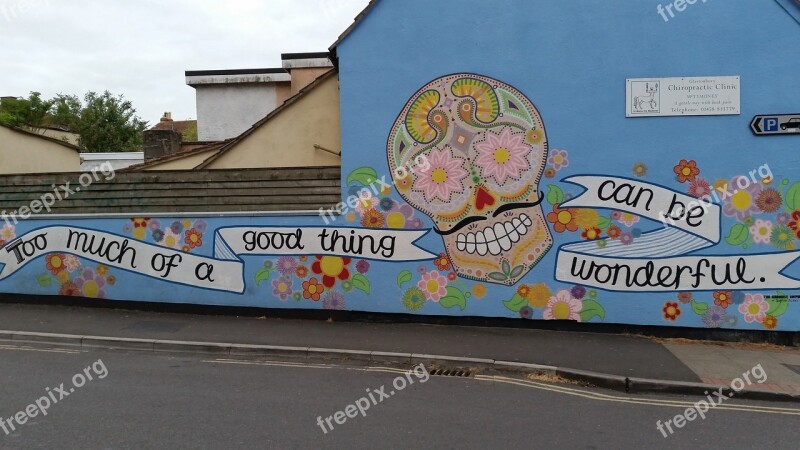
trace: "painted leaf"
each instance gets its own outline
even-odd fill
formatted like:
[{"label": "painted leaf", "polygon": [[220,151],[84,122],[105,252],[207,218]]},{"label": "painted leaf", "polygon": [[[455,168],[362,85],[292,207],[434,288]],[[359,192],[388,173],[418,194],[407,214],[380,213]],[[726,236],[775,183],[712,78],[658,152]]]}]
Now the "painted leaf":
[{"label": "painted leaf", "polygon": [[397,283],[398,287],[402,288],[403,285],[411,280],[413,276],[411,272],[407,270],[405,270],[400,273],[397,278]]},{"label": "painted leaf", "polygon": [[358,183],[364,186],[368,186],[374,183],[378,180],[378,175],[374,168],[368,167],[363,167],[353,171],[349,176],[347,180],[347,185],[350,185],[354,183]]},{"label": "painted leaf", "polygon": [[364,275],[360,274],[356,274],[352,279],[352,283],[354,288],[358,289],[366,293],[366,294],[370,294],[371,289],[371,285],[368,279]]},{"label": "painted leaf", "polygon": [[47,274],[44,274],[38,277],[37,276],[37,281],[41,287],[48,287],[52,284],[52,280],[53,281],[51,276]]},{"label": "painted leaf", "polygon": [[271,269],[262,268],[262,269],[257,272],[255,276],[255,280],[256,286],[260,285],[262,282],[266,281],[270,278],[272,271]]},{"label": "painted leaf", "polygon": [[508,309],[515,313],[519,313],[521,309],[529,305],[526,299],[516,294],[511,299],[503,302],[504,306]]},{"label": "painted leaf", "polygon": [[580,314],[581,318],[581,322],[588,322],[595,318],[599,318],[602,322],[605,318],[605,310],[601,304],[594,300],[587,299],[583,301],[583,308]]},{"label": "painted leaf", "polygon": [[800,183],[796,183],[790,187],[786,194],[786,206],[791,210],[796,210],[800,209]]},{"label": "painted leaf", "polygon": [[463,311],[467,305],[465,296],[463,292],[457,288],[451,286],[447,288],[447,295],[439,300],[439,304],[448,309],[458,307]]},{"label": "painted leaf", "polygon": [[501,281],[506,281],[508,278],[505,274],[498,272],[493,272],[487,276],[493,280],[503,282]]},{"label": "painted leaf", "polygon": [[776,298],[768,299],[767,302],[769,305],[769,309],[767,314],[772,316],[777,317],[781,316],[786,313],[789,305],[788,297],[786,298]]},{"label": "painted leaf", "polygon": [[508,261],[507,260],[503,260],[501,265],[503,274],[504,274],[508,279],[511,272],[511,267]]},{"label": "painted leaf", "polygon": [[611,219],[606,217],[600,217],[600,219],[598,223],[598,228],[599,228],[603,231],[607,230],[611,225],[612,223]]},{"label": "painted leaf", "polygon": [[519,277],[523,273],[525,269],[525,265],[520,265],[516,267],[511,271],[509,278],[513,279]]},{"label": "painted leaf", "polygon": [[704,315],[707,311],[709,309],[709,305],[706,303],[697,302],[696,300],[692,300],[691,306],[695,314],[700,315]]},{"label": "painted leaf", "polygon": [[744,244],[748,240],[749,236],[749,231],[747,227],[743,224],[737,224],[732,228],[730,233],[726,239],[727,243],[733,246],[739,246]]},{"label": "painted leaf", "polygon": [[552,205],[560,204],[564,202],[565,195],[562,189],[554,185],[549,185],[548,188],[547,201]]}]

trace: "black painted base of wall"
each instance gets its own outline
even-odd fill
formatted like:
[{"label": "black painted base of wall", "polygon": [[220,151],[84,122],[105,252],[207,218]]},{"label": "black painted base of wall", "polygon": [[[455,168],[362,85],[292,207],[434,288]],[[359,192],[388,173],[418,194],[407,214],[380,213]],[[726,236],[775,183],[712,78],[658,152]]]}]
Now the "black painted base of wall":
[{"label": "black painted base of wall", "polygon": [[595,323],[580,323],[569,321],[552,321],[499,318],[439,316],[343,311],[261,308],[160,303],[132,301],[109,301],[99,302],[95,299],[71,297],[6,294],[0,294],[0,303],[50,305],[187,314],[251,317],[267,316],[274,318],[304,320],[330,320],[342,322],[408,323],[460,326],[495,327],[556,331],[610,334],[630,334],[658,338],[681,338],[691,340],[760,343],[800,347],[800,332],[786,332],[759,330],[740,330]]}]

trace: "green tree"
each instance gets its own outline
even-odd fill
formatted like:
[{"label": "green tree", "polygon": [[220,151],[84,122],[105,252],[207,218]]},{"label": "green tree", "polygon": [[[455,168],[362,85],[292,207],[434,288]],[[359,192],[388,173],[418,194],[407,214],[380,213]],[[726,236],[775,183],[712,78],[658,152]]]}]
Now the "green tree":
[{"label": "green tree", "polygon": [[3,98],[0,102],[0,123],[4,125],[15,127],[19,127],[27,125],[32,126],[41,126],[46,120],[49,111],[52,106],[52,101],[48,101],[42,100],[40,92],[31,92],[28,98],[15,98],[9,97]]}]

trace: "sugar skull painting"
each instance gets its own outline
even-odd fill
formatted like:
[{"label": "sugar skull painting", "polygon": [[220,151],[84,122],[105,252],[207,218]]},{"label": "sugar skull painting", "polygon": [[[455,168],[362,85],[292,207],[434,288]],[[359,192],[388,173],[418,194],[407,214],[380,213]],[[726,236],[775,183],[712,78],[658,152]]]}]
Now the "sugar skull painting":
[{"label": "sugar skull painting", "polygon": [[490,78],[472,74],[454,74],[435,80],[418,91],[409,101],[396,120],[387,142],[388,160],[400,195],[412,206],[432,219],[435,231],[443,238],[447,253],[457,274],[464,278],[512,286],[532,270],[554,244],[541,205],[544,196],[538,187],[548,158],[548,147],[544,124],[535,106],[515,88]]}]

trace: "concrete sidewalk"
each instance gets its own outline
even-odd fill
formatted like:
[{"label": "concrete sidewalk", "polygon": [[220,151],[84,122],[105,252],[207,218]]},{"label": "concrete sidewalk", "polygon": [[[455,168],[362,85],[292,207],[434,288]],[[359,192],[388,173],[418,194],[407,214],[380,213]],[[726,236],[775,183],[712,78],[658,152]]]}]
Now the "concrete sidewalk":
[{"label": "concrete sidewalk", "polygon": [[750,344],[719,344],[677,340],[662,341],[639,336],[500,328],[352,322],[333,322],[146,312],[100,308],[0,303],[0,330],[140,339],[302,347],[316,347],[376,352],[392,352],[488,359],[544,365],[625,377],[720,385],[728,384],[761,363],[768,377],[767,383],[752,386],[753,389],[800,395],[800,349]]}]

